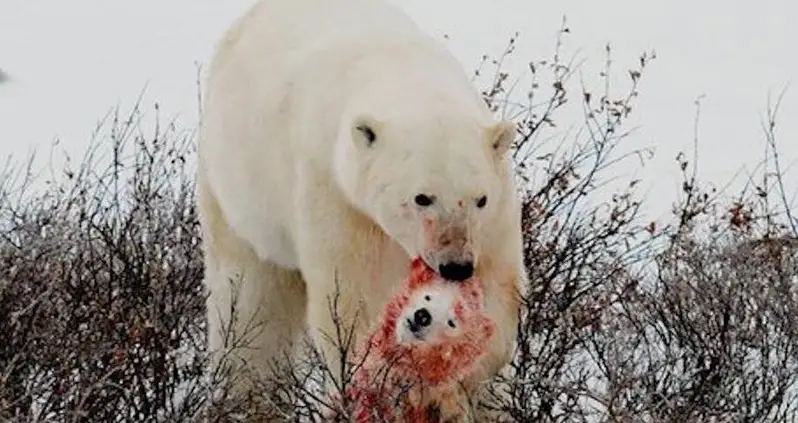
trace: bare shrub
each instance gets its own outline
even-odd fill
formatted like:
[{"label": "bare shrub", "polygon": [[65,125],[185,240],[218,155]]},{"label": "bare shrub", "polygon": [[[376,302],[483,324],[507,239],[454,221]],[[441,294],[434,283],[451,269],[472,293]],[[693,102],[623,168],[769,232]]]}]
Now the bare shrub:
[{"label": "bare shrub", "polygon": [[[18,421],[52,421],[59,419],[74,421],[141,421],[155,417],[172,420],[192,411],[191,394],[192,382],[203,372],[203,324],[198,318],[204,306],[200,282],[202,274],[191,175],[185,167],[185,156],[190,154],[191,134],[180,134],[171,124],[147,137],[138,131],[138,109],[123,121],[117,112],[107,134],[99,135],[79,170],[68,169],[62,181],[36,193],[26,191],[27,182],[4,191],[0,211],[4,228],[0,256],[3,267],[0,276],[0,326],[5,339],[0,350],[0,414]],[[110,150],[111,158],[99,157]]]},{"label": "bare shrub", "polygon": [[[646,199],[635,190],[639,182],[618,177],[622,163],[650,158],[650,151],[628,147],[633,135],[627,123],[652,53],[642,54],[628,74],[628,86],[617,90],[611,77],[618,74],[608,45],[599,89],[575,83],[580,61],[563,59],[563,41],[571,30],[562,26],[552,58],[529,63],[529,89],[519,94],[519,81],[503,70],[504,59],[514,53],[515,38],[497,60],[487,58],[476,74],[487,75],[486,67],[496,67],[482,95],[493,110],[517,121],[520,135],[513,149],[523,205],[525,260],[530,280],[521,314],[517,351],[511,366],[492,382],[490,396],[475,399],[475,406],[499,412],[501,422],[778,422],[798,420],[798,221],[791,207],[776,143],[777,100],[763,123],[767,157],[741,193],[733,195],[714,189],[696,173],[696,158],[681,153],[674,164],[681,170],[683,191],[668,222],[646,221],[641,211]],[[280,376],[269,380],[211,365],[205,345],[205,299],[199,230],[194,206],[193,135],[161,122],[145,132],[138,103],[130,114],[117,113],[100,128],[80,166],[40,189],[32,189],[31,168],[8,167],[0,183],[0,420],[18,422],[242,421],[264,402],[284,421],[320,421],[333,405],[322,386],[342,394],[358,364],[349,359],[357,341],[346,326],[329,335],[339,345],[345,362],[336,379],[308,338],[297,354],[274,361]],[[234,377],[250,378],[254,390],[247,398],[231,396],[225,382]],[[561,128],[555,122],[566,104],[579,106],[583,120]],[[247,348],[245,337],[229,340],[228,349]],[[336,298],[331,298],[329,311],[336,316]]]}]

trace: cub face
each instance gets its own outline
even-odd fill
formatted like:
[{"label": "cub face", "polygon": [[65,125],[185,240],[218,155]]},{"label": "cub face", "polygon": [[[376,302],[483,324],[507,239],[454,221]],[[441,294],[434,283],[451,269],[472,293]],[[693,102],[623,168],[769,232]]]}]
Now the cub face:
[{"label": "cub face", "polygon": [[401,315],[397,323],[397,339],[399,344],[410,344],[415,343],[438,344],[461,335],[463,322],[460,316],[455,313],[455,307],[460,297],[458,288],[450,283],[441,283],[421,288],[410,297],[407,306]]},{"label": "cub face", "polygon": [[404,345],[422,344],[428,346],[459,343],[472,336],[474,332],[482,329],[480,325],[484,324],[485,318],[482,314],[482,297],[473,280],[462,283],[449,282],[442,279],[436,279],[415,289],[408,299],[408,303],[400,315],[396,327],[396,335],[398,343]]}]

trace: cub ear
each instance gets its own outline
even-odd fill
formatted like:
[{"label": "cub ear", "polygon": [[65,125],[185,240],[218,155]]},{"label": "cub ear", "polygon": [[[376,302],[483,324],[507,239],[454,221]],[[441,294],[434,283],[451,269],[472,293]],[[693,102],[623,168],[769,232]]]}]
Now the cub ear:
[{"label": "cub ear", "polygon": [[369,115],[360,115],[354,119],[351,129],[351,135],[354,142],[358,147],[365,148],[372,148],[378,141],[379,135],[382,125],[382,123]]},{"label": "cub ear", "polygon": [[490,318],[484,317],[481,320],[479,327],[483,340],[490,340],[493,336],[496,330],[496,325]]},{"label": "cub ear", "polygon": [[415,276],[420,278],[426,271],[427,266],[423,259],[419,256],[417,256],[412,258],[411,263],[411,271]]},{"label": "cub ear", "polygon": [[504,156],[515,139],[518,133],[514,122],[503,120],[490,125],[485,132],[486,140],[494,153],[496,158],[503,158]]},{"label": "cub ear", "polygon": [[461,292],[466,301],[472,309],[478,310],[483,307],[484,297],[483,290],[479,279],[476,279],[469,282],[471,283],[465,283],[461,285]]},{"label": "cub ear", "polygon": [[409,289],[414,290],[422,286],[430,285],[434,280],[436,276],[435,272],[428,266],[420,256],[412,258],[411,265],[411,269],[409,277]]}]

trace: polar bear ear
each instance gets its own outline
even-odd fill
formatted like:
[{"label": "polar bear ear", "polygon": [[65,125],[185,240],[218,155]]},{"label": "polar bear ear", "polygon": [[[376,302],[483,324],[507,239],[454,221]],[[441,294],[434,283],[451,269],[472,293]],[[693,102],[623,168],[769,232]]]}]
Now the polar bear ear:
[{"label": "polar bear ear", "polygon": [[355,118],[351,130],[352,139],[358,147],[371,148],[378,140],[381,124],[381,123],[369,115],[362,115]]},{"label": "polar bear ear", "polygon": [[486,131],[486,136],[490,146],[495,153],[495,157],[502,158],[509,149],[517,134],[517,130],[514,122],[510,121],[500,121],[488,127]]}]

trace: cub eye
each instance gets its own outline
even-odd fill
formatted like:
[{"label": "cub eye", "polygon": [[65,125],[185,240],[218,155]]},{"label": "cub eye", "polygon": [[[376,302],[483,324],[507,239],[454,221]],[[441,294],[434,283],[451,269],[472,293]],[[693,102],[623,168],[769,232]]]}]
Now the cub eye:
[{"label": "cub eye", "polygon": [[454,328],[456,327],[456,325],[454,321],[450,319],[447,323],[449,327]]},{"label": "cub eye", "polygon": [[418,206],[425,207],[431,205],[434,201],[434,197],[424,194],[419,194],[415,196],[414,201]]},{"label": "cub eye", "polygon": [[424,298],[425,301],[431,301],[431,297],[429,295],[425,295]]},{"label": "cub eye", "polygon": [[486,205],[487,201],[487,196],[482,196],[477,200],[476,205],[478,208],[482,208]]}]

